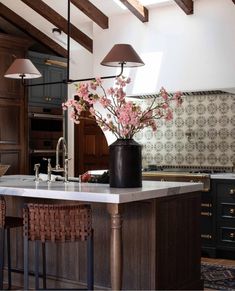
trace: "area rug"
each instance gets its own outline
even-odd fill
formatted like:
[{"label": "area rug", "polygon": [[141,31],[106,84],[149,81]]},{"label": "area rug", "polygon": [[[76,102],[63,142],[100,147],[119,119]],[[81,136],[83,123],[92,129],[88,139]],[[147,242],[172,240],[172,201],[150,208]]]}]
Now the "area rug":
[{"label": "area rug", "polygon": [[201,266],[201,270],[202,278],[204,281],[204,288],[212,289],[217,290],[233,290],[235,291],[235,266],[229,266],[215,265],[206,263],[202,263]]}]

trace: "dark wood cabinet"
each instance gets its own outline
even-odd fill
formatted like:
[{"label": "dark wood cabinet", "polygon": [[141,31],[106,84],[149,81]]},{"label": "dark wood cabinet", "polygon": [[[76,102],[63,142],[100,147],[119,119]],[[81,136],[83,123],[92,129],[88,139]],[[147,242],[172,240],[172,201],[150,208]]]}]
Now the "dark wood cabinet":
[{"label": "dark wood cabinet", "polygon": [[0,34],[0,64],[1,62],[0,71],[0,163],[10,165],[10,167],[6,174],[22,174],[27,173],[28,164],[27,161],[27,133],[28,135],[27,126],[27,96],[21,83],[20,80],[9,79],[4,77],[4,74],[15,58],[24,58],[31,43],[27,40],[3,34]]}]

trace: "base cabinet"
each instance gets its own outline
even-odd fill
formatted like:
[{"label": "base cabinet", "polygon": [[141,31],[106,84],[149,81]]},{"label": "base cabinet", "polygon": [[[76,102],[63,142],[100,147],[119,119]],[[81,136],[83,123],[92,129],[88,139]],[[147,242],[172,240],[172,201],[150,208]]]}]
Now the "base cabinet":
[{"label": "base cabinet", "polygon": [[217,180],[216,186],[217,204],[217,217],[216,215],[217,227],[216,229],[217,233],[217,239],[216,244],[217,248],[218,256],[221,256],[235,259],[235,180]]},{"label": "base cabinet", "polygon": [[[123,240],[123,290],[202,290],[203,286],[200,276],[200,212],[200,193],[189,193],[138,202],[122,204],[123,222],[122,234]],[[77,244],[62,244],[46,243],[47,259],[48,288],[76,288],[86,283],[86,245],[81,243]],[[111,287],[110,276],[110,216],[107,210],[107,205],[100,203],[92,203],[92,210],[94,237],[94,279],[96,288],[103,290]],[[18,268],[23,268],[23,261],[22,234],[18,231],[13,234],[15,243],[12,247],[12,266]],[[9,210],[18,213],[24,203],[34,200],[11,197],[6,197],[10,203]],[[30,270],[33,270],[34,249],[30,247]],[[17,285],[21,286],[22,282]]]}]

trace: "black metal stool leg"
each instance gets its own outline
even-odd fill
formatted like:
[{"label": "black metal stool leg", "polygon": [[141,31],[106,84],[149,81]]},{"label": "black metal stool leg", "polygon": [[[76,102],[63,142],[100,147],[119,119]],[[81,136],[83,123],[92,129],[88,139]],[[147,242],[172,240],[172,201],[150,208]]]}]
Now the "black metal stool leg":
[{"label": "black metal stool leg", "polygon": [[29,258],[29,251],[28,249],[29,245],[28,236],[25,235],[24,238],[24,290],[29,290],[29,277],[28,279],[29,268],[28,264]]},{"label": "black metal stool leg", "polygon": [[10,290],[12,285],[11,282],[12,284],[11,275],[11,248],[10,233],[10,228],[7,228],[7,248],[8,264],[8,289]]},{"label": "black metal stool leg", "polygon": [[35,289],[38,290],[39,290],[39,242],[41,241],[36,240],[35,243],[35,258],[34,262],[35,266]]},{"label": "black metal stool leg", "polygon": [[3,276],[4,260],[4,248],[5,234],[5,230],[4,228],[0,228],[0,289],[3,290]]},{"label": "black metal stool leg", "polygon": [[46,289],[46,243],[42,243],[42,256],[43,272],[43,289]]},{"label": "black metal stool leg", "polygon": [[87,241],[87,286],[88,290],[94,290],[94,256],[93,239],[93,229],[92,232]]}]

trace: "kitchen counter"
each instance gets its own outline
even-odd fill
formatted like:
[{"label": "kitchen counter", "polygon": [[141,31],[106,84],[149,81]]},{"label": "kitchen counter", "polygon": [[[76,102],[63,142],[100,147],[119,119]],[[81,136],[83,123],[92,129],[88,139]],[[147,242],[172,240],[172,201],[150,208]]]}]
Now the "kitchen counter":
[{"label": "kitchen counter", "polygon": [[[203,187],[202,183],[177,182],[143,181],[143,188],[123,189],[111,188],[106,184],[96,184],[71,182],[67,183],[61,182],[35,182],[32,176],[16,175],[18,176],[4,176],[0,178],[0,194],[6,196],[13,205],[19,200],[20,205],[28,201],[34,201],[34,198],[43,200],[48,199],[91,202],[92,206],[95,249],[95,284],[102,289],[110,288],[115,291],[123,288],[127,290],[183,290],[187,289],[202,290],[203,286],[200,276],[200,193]],[[59,274],[52,267],[48,267],[48,275],[54,276],[55,280],[71,279],[71,267],[76,273],[76,282],[84,282],[83,268],[86,262],[82,255],[84,251],[81,247],[81,260]],[[19,238],[14,245],[17,251],[13,252],[17,257],[18,266],[22,266],[22,255],[19,250],[23,248]],[[61,252],[55,264],[62,267],[68,256]],[[48,252],[53,254],[54,250],[53,246],[49,246]],[[71,254],[75,250],[71,248]]]},{"label": "kitchen counter", "polygon": [[209,175],[211,176],[211,179],[222,179],[235,180],[235,173],[215,173],[217,174],[213,174]]},{"label": "kitchen counter", "polygon": [[65,183],[61,181],[51,182],[50,183],[43,181],[35,182],[33,176],[15,175],[10,176],[4,176],[0,178],[0,194],[6,195],[28,197],[65,200],[108,203],[124,203],[156,198],[172,195],[176,195],[190,192],[201,191],[202,189],[202,183],[171,182],[147,181],[143,181],[143,186],[140,188],[110,188],[108,184],[86,183],[81,183],[73,182]]}]

